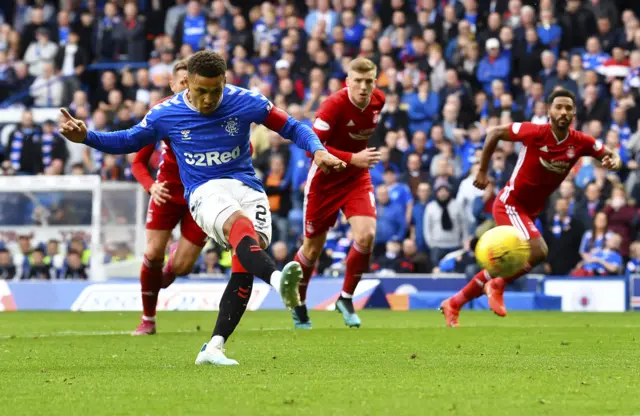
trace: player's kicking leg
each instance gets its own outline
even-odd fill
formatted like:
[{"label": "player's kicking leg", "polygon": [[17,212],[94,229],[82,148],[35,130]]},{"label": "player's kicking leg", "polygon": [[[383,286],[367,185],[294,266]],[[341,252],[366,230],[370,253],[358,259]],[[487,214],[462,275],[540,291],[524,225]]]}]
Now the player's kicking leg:
[{"label": "player's kicking leg", "polygon": [[200,227],[211,237],[222,244],[232,246],[238,263],[237,275],[227,286],[220,303],[220,312],[210,342],[204,345],[197,357],[196,364],[227,365],[238,364],[235,360],[228,359],[224,353],[224,345],[237,326],[246,308],[250,293],[251,285],[248,280],[255,275],[272,286],[279,292],[287,308],[294,308],[299,303],[298,286],[302,276],[302,270],[297,262],[289,262],[280,273],[274,263],[264,250],[268,246],[271,236],[271,221],[268,200],[265,194],[257,191],[233,179],[211,180],[197,189],[191,197],[192,214]]},{"label": "player's kicking leg", "polygon": [[470,282],[461,289],[458,293],[442,302],[440,310],[444,314],[447,326],[455,327],[459,325],[458,320],[459,313],[463,306],[471,300],[479,297],[483,294],[487,295],[490,309],[497,315],[503,317],[507,314],[503,296],[507,284],[530,272],[532,268],[546,259],[548,249],[546,244],[530,217],[521,213],[517,207],[505,205],[499,200],[495,201],[493,209],[494,217],[497,225],[508,225],[516,227],[529,240],[531,251],[529,260],[520,272],[508,277],[491,276],[486,270],[482,270],[474,276]]},{"label": "player's kicking leg", "polygon": [[161,288],[162,274],[162,267],[164,262],[165,248],[171,236],[171,230],[163,230],[147,229],[146,236],[146,247],[140,273],[141,293],[143,308],[143,316],[140,324],[131,335],[151,335],[156,333],[156,311],[158,295]]}]

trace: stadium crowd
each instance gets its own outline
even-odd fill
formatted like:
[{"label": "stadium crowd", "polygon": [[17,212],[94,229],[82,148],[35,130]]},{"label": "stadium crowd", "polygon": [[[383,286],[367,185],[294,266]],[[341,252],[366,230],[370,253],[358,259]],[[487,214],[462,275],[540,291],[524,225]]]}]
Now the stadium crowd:
[{"label": "stadium crowd", "polygon": [[[150,106],[168,94],[173,62],[204,48],[217,51],[228,60],[227,82],[261,93],[299,120],[311,125],[315,111],[326,97],[344,86],[346,64],[355,56],[367,56],[379,66],[378,86],[385,92],[387,101],[371,144],[382,149],[382,161],[371,170],[379,218],[372,271],[380,273],[474,272],[473,246],[482,232],[492,226],[491,204],[518,165],[519,144],[503,143],[492,157],[491,185],[482,192],[472,185],[487,128],[501,124],[525,121],[547,123],[545,97],[558,86],[573,91],[578,98],[576,127],[618,150],[626,166],[619,174],[609,174],[593,160],[581,159],[537,221],[550,248],[548,261],[536,271],[549,274],[600,275],[634,272],[640,263],[640,174],[640,21],[640,5],[634,0],[382,0],[230,1],[218,0],[59,0],[19,0],[0,5],[0,100],[5,107],[25,108],[20,124],[3,128],[0,144],[0,175],[100,174],[104,180],[132,181],[131,158],[109,155],[64,141],[55,131],[55,122],[35,123],[30,108],[65,106],[92,129],[103,131],[128,128],[141,120]],[[288,260],[301,241],[304,186],[310,160],[295,146],[260,125],[253,128],[254,166],[265,184],[274,220],[273,256],[279,264]],[[0,278],[10,276],[12,264],[33,264],[23,278],[46,278],[53,274],[39,272],[39,264],[52,264],[59,251],[54,242],[34,250],[27,240],[18,254],[0,248]],[[351,234],[342,220],[332,231],[317,270],[321,273],[341,273]],[[15,208],[20,201],[1,196],[0,225],[29,225],[38,219],[27,210]],[[61,277],[83,275],[84,247],[79,247],[57,262]],[[213,248],[203,256],[203,271],[225,271],[226,256]],[[149,169],[155,170],[160,159],[159,150]]]}]

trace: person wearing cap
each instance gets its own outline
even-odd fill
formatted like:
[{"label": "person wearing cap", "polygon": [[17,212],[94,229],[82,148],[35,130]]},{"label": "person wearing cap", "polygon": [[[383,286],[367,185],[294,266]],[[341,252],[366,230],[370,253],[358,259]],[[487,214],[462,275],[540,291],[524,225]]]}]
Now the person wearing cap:
[{"label": "person wearing cap", "polygon": [[491,94],[491,84],[495,79],[502,80],[507,85],[509,85],[509,77],[511,70],[511,63],[507,57],[501,55],[500,46],[500,41],[496,38],[491,38],[486,41],[485,46],[487,54],[480,62],[476,74],[478,80],[482,85],[487,94]]},{"label": "person wearing cap", "polygon": [[58,49],[58,45],[50,40],[50,34],[48,29],[44,28],[41,28],[36,31],[36,41],[32,42],[27,49],[23,61],[29,65],[29,73],[33,76],[37,77],[43,74],[43,67],[45,63],[53,63]]},{"label": "person wearing cap", "polygon": [[462,247],[463,240],[468,237],[468,231],[465,226],[464,214],[457,201],[452,198],[452,193],[451,188],[447,180],[439,178],[434,184],[435,194],[435,199],[428,203],[424,215],[424,234],[426,243],[430,250],[430,257],[432,265],[438,264],[445,255]]}]

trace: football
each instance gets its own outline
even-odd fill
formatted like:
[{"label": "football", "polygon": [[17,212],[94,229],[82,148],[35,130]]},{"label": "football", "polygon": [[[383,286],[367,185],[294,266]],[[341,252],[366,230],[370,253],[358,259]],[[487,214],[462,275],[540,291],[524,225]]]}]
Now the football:
[{"label": "football", "polygon": [[530,245],[522,233],[512,226],[498,226],[484,233],[479,240],[476,246],[475,252],[476,258],[481,267],[487,270],[492,277],[508,277],[520,271],[527,261],[530,255]]}]

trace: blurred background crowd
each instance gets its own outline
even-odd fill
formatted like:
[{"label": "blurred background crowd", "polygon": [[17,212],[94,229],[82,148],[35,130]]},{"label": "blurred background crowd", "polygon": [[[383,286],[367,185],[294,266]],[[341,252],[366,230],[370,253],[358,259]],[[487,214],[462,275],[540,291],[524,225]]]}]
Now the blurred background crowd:
[{"label": "blurred background crowd", "polygon": [[[502,143],[491,159],[491,185],[483,192],[472,186],[486,132],[490,126],[521,121],[547,123],[545,97],[557,87],[569,89],[578,96],[576,127],[618,150],[626,166],[618,173],[608,173],[593,160],[582,159],[551,199],[537,222],[550,248],[549,259],[535,271],[550,274],[599,275],[633,273],[640,262],[640,205],[640,170],[640,36],[640,4],[635,0],[301,0],[297,1],[153,0],[16,0],[0,4],[0,108],[25,108],[20,123],[0,125],[0,175],[98,174],[107,181],[133,181],[130,166],[132,156],[112,156],[66,142],[56,134],[56,119],[37,124],[30,109],[64,106],[93,129],[103,131],[129,128],[141,120],[151,105],[168,95],[173,62],[202,49],[216,50],[228,60],[227,82],[261,93],[299,120],[311,125],[315,112],[326,97],[344,87],[347,63],[356,56],[367,56],[379,66],[378,86],[385,92],[387,101],[371,145],[381,148],[383,160],[371,170],[379,220],[372,271],[382,273],[474,272],[473,248],[478,235],[493,225],[491,206],[497,192],[506,184],[518,160],[519,144]],[[301,241],[303,192],[310,161],[300,149],[260,125],[253,128],[254,165],[266,186],[274,221],[273,256],[280,264],[289,259]],[[34,241],[23,235],[16,253],[0,247],[0,278],[86,277],[87,251],[80,240],[61,248],[59,242]],[[348,228],[342,219],[331,232],[317,272],[339,274],[351,240]],[[33,203],[16,195],[0,193],[0,225],[30,225],[38,222]],[[43,202],[53,214],[49,221],[90,221],[90,203],[51,197]],[[229,256],[213,247],[205,252],[199,272],[225,271]],[[123,245],[108,256],[114,261],[131,256],[131,248]],[[160,160],[159,150],[148,169],[155,171]]]}]

